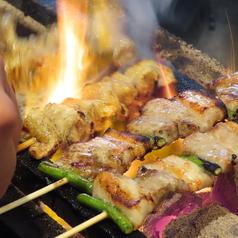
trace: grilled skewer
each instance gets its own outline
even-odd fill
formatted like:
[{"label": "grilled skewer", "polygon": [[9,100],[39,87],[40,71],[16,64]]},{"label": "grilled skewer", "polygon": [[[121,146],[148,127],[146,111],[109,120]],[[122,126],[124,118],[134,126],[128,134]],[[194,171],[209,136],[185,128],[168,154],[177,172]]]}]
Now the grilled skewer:
[{"label": "grilled skewer", "polygon": [[117,131],[112,129],[108,129],[101,137],[96,137],[87,142],[75,143],[68,147],[66,151],[64,152],[62,157],[55,161],[55,164],[61,167],[68,169],[72,169],[81,175],[85,177],[91,181],[95,178],[100,171],[112,171],[117,172],[122,174],[126,172],[129,168],[133,160],[142,158],[149,152],[154,148],[158,148],[158,145],[162,147],[165,143],[165,140],[162,138],[151,138],[139,135],[123,132]]},{"label": "grilled skewer", "polygon": [[[102,129],[105,124],[105,118],[109,118],[111,111],[106,109],[111,109],[111,107],[103,107],[106,105],[102,101],[94,99],[93,93],[97,89],[96,84],[94,84],[95,90],[88,94],[89,98],[85,100],[67,99],[61,105],[53,104],[48,104],[42,113],[38,109],[33,109],[24,122],[23,128],[27,133],[25,139],[30,135],[39,139],[30,147],[29,151],[33,157],[39,159],[50,154],[60,147],[79,141],[87,141],[94,132]],[[180,137],[183,138],[196,131],[204,132],[211,128],[217,121],[222,121],[227,115],[225,105],[219,100],[200,91],[185,91],[170,99],[159,98],[151,100],[143,107],[141,116],[134,119],[127,127],[128,132],[137,134],[152,135],[165,138],[167,144],[171,143]],[[128,108],[131,112],[131,119],[138,116],[138,107],[135,114],[132,109],[137,107],[136,103],[133,105],[129,105]],[[109,100],[116,97],[98,92],[100,94],[94,97],[98,98],[101,94],[102,100],[106,101],[105,96]],[[132,100],[123,99],[123,94],[117,90],[122,102],[128,103]],[[140,102],[146,102],[149,98],[140,94]],[[65,116],[65,123],[60,116],[65,110],[70,116]],[[139,88],[143,91],[148,90],[142,87],[144,86],[139,84]],[[55,116],[49,117],[53,111]],[[91,118],[95,118],[93,124]]]},{"label": "grilled skewer", "polygon": [[[214,176],[210,173],[206,173],[193,163],[182,156],[172,155],[163,159],[157,159],[155,162],[142,166],[137,175],[134,179],[128,178],[120,174],[107,171],[99,173],[99,175],[94,179],[93,196],[114,205],[115,206],[126,215],[133,225],[135,230],[139,228],[147,214],[151,213],[155,208],[163,199],[163,198],[176,191],[180,192],[195,191],[212,185],[214,181]],[[217,141],[211,144],[211,150],[206,150],[203,153],[203,148],[207,146],[207,141],[201,140],[197,146],[201,149],[196,151],[199,157],[202,152],[205,160],[213,158],[212,161],[220,165],[220,163],[224,173],[232,170],[231,165],[234,164],[234,156],[226,155],[223,154],[224,151],[228,151],[236,155],[238,146],[237,142],[238,135],[237,131],[238,125],[232,122],[228,122],[224,123],[220,122],[217,126],[202,135],[210,140],[212,136]],[[216,136],[222,134],[226,130],[230,130],[230,128],[234,128],[234,132],[236,135],[236,139],[231,146],[227,143],[222,144],[221,137],[219,141]],[[194,145],[194,139],[192,134],[184,140],[183,147],[183,151],[188,152],[188,145]],[[216,156],[212,157],[209,153],[216,150]],[[200,131],[193,134],[200,135]]]},{"label": "grilled skewer", "polygon": [[214,126],[214,124],[225,119],[227,115],[226,108],[222,101],[200,91],[193,91],[189,90],[181,93],[170,99],[163,98],[159,98],[151,100],[143,107],[141,115],[127,125],[127,130],[132,133],[158,136],[163,137],[166,141],[166,145],[171,143],[179,138],[184,138],[196,131],[205,132]]},{"label": "grilled skewer", "polygon": [[227,75],[219,78],[212,81],[211,83],[207,84],[207,87],[212,91],[223,101],[226,106],[228,111],[228,115],[230,120],[238,122],[238,72],[234,73]]},{"label": "grilled skewer", "polygon": [[[74,142],[82,141],[86,141],[93,137],[95,132],[104,131],[113,123],[113,120],[122,121],[129,121],[138,116],[141,108],[147,101],[151,99],[156,88],[157,82],[160,78],[160,69],[157,62],[150,60],[142,60],[142,61],[128,68],[124,74],[116,73],[109,77],[104,78],[101,82],[86,85],[83,89],[82,99],[67,99],[60,104],[47,104],[43,111],[33,108],[24,121],[23,126],[23,130],[21,140],[23,142],[33,137],[38,140],[28,149],[30,153],[34,158],[39,159],[48,156],[54,152],[60,147],[65,147]],[[173,78],[172,70],[167,67],[163,67],[167,72],[168,77]]]},{"label": "grilled skewer", "polygon": [[[196,191],[208,186],[212,186],[214,180],[214,176],[221,172],[227,172],[233,168],[230,166],[235,164],[237,150],[238,124],[229,121],[219,123],[209,131],[204,133],[197,132],[188,137],[184,140],[183,147],[184,154],[180,156],[171,155],[163,159],[157,159],[156,161],[141,167],[137,176],[133,179],[128,178],[117,172],[106,171],[100,172],[93,182],[93,186],[90,185],[89,190],[94,196],[115,206],[124,213],[136,229],[141,225],[146,215],[152,212],[155,207],[168,195],[176,191],[181,192]],[[206,140],[201,140],[197,147],[201,149],[196,153],[200,156],[190,156],[188,148],[193,144],[193,136],[198,136],[202,134],[210,140],[211,138],[216,139],[211,150],[206,151],[201,159],[202,150],[207,143]],[[53,167],[47,168],[48,165],[43,161],[39,167],[41,171],[54,178],[60,179],[64,177],[65,173],[59,173],[55,176],[56,172],[52,172]],[[221,139],[216,135],[221,135],[232,129],[233,137],[232,135],[233,144],[231,145],[226,141],[221,144]],[[216,155],[210,163],[207,158],[211,159],[210,152],[215,151]],[[223,156],[225,151],[228,151],[227,155]],[[233,153],[231,157],[229,153]]]}]

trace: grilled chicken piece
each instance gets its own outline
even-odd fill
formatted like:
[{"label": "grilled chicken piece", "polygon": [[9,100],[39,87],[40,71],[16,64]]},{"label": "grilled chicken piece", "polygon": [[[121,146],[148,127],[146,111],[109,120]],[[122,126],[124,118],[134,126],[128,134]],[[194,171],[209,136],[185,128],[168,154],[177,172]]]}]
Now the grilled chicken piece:
[{"label": "grilled chicken piece", "polygon": [[[143,60],[128,68],[124,74],[114,73],[110,78],[106,77],[100,82],[92,84],[87,84],[83,89],[82,99],[67,99],[60,104],[50,104],[41,111],[37,109],[33,109],[24,121],[23,130],[21,138],[22,142],[32,137],[36,138],[37,142],[32,145],[30,149],[32,156],[38,159],[52,154],[57,148],[66,146],[78,141],[86,141],[93,137],[95,132],[104,131],[113,124],[114,121],[130,121],[139,115],[139,111],[146,102],[151,99],[156,88],[157,82],[160,78],[160,70],[157,62],[152,60]],[[168,73],[169,77],[173,77],[172,69],[164,66],[164,70]],[[72,130],[78,133],[78,137],[68,135]],[[63,122],[62,118],[66,118],[64,114],[67,110],[67,119]],[[64,124],[66,129],[60,129]]]},{"label": "grilled chicken piece", "polygon": [[108,170],[122,174],[127,171],[130,165],[133,160],[143,158],[144,155],[150,151],[151,151],[153,146],[149,138],[144,136],[136,135],[129,133],[117,131],[112,129],[108,129],[101,137],[96,137],[87,142],[79,143],[75,143],[68,147],[66,151],[61,158],[54,162],[61,167],[73,169],[81,175],[91,180],[95,178],[99,172]]},{"label": "grilled chicken piece", "polygon": [[196,131],[204,132],[213,127],[216,122],[221,121],[226,118],[227,114],[225,105],[220,100],[210,96],[200,91],[185,91],[170,99],[160,98],[154,99],[150,101],[143,107],[141,116],[135,119],[127,125],[127,130],[132,133],[148,135],[153,135],[163,137],[167,142],[168,145],[180,137],[184,138]]},{"label": "grilled chicken piece", "polygon": [[213,90],[216,94],[225,104],[227,108],[235,112],[238,108],[238,72],[234,73],[227,75],[214,80],[210,83],[208,85],[209,89]]},{"label": "grilled chicken piece", "polygon": [[182,150],[199,156],[216,163],[221,167],[223,173],[229,172],[232,168],[232,162],[238,154],[238,124],[229,121],[224,123],[220,122],[214,127],[205,133],[200,133],[198,132],[193,134],[186,138],[183,142],[183,146]]},{"label": "grilled chicken piece", "polygon": [[[73,109],[64,105],[59,105],[49,103],[51,104],[47,104],[43,111],[38,110],[37,108],[32,110],[24,121],[23,128],[22,130],[28,135],[30,134],[32,138],[33,137],[37,138],[37,140],[29,149],[30,154],[36,159],[40,159],[47,156],[51,154],[51,152],[57,150],[61,146],[66,145],[74,141],[85,140],[84,127],[85,125],[84,116]],[[24,138],[27,139],[27,137]]]},{"label": "grilled chicken piece", "polygon": [[[89,99],[100,100],[106,103],[109,103],[115,107],[116,115],[116,120],[125,120],[125,117],[129,121],[139,116],[139,111],[143,105],[151,99],[156,89],[156,85],[160,79],[160,70],[159,66],[157,62],[152,60],[147,60],[145,59],[130,67],[126,70],[124,74],[121,74],[117,72],[108,77],[103,78],[100,82],[88,84],[83,88],[82,95],[82,99]],[[173,77],[173,71],[168,67],[163,67],[166,75],[171,78]]]},{"label": "grilled chicken piece", "polygon": [[135,230],[140,227],[145,217],[153,211],[158,204],[170,194],[178,190],[181,191],[188,191],[189,189],[187,185],[181,180],[176,178],[173,173],[165,171],[159,170],[155,167],[151,166],[151,168],[149,169],[142,168],[139,172],[136,178],[132,179],[117,173],[114,173],[106,171],[98,174],[94,181],[93,192],[93,196],[103,200],[112,204],[118,208],[130,221],[134,227]]}]

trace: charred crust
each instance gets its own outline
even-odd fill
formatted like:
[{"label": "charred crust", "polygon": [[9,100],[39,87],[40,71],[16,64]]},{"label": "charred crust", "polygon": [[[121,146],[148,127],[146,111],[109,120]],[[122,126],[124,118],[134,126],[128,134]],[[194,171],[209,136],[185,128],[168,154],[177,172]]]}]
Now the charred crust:
[{"label": "charred crust", "polygon": [[137,142],[146,143],[150,142],[150,138],[142,135],[134,135],[136,136],[135,141]]},{"label": "charred crust", "polygon": [[234,160],[236,160],[237,156],[236,154],[232,154],[232,156],[231,161],[232,165],[236,165],[238,163]]},{"label": "charred crust", "polygon": [[215,105],[216,106],[220,108],[225,112],[227,113],[227,109],[224,103],[220,100],[216,100]]},{"label": "charred crust", "polygon": [[91,122],[90,125],[90,130],[93,130],[94,128],[94,122]]},{"label": "charred crust", "polygon": [[109,127],[108,130],[107,128],[104,134],[106,133],[110,133],[109,132],[114,130]]},{"label": "charred crust", "polygon": [[121,114],[124,115],[126,114],[126,109],[125,111],[124,107],[121,107]]},{"label": "charred crust", "polygon": [[81,111],[77,111],[77,112],[81,118],[85,118],[85,114]]},{"label": "charred crust", "polygon": [[142,157],[137,157],[136,159],[140,161],[143,161],[146,160]]},{"label": "charred crust", "polygon": [[127,149],[129,150],[133,150],[133,147],[132,146],[128,146]]},{"label": "charred crust", "polygon": [[23,126],[22,129],[22,131],[26,133],[30,133],[29,129],[27,127]]},{"label": "charred crust", "polygon": [[144,173],[148,170],[145,166],[142,166],[141,168],[141,172]]}]

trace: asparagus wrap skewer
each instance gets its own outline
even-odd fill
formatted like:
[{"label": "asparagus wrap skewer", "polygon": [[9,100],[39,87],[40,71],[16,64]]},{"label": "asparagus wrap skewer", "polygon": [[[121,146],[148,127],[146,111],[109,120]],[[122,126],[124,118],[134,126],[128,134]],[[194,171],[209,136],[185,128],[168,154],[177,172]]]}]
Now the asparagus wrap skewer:
[{"label": "asparagus wrap skewer", "polygon": [[68,179],[68,183],[73,186],[86,193],[90,194],[92,193],[93,183],[81,176],[77,173],[75,171],[62,168],[61,167],[56,165],[53,163],[46,161],[44,161],[39,164],[38,169],[45,174],[46,174],[52,178],[59,180],[59,179],[66,178]]},{"label": "asparagus wrap skewer", "polygon": [[206,173],[210,173],[214,175],[217,175],[222,172],[222,168],[216,163],[209,161],[201,157],[184,153],[185,154],[180,155],[180,157],[188,160],[194,163],[198,166]]},{"label": "asparagus wrap skewer", "polygon": [[126,234],[130,234],[134,229],[133,226],[124,214],[123,214],[116,208],[110,204],[102,201],[103,200],[98,199],[88,195],[89,194],[80,194],[77,196],[77,200],[84,205],[85,205],[94,209],[100,212],[106,211],[107,214],[109,218],[111,218],[116,225],[120,228],[122,232]]}]

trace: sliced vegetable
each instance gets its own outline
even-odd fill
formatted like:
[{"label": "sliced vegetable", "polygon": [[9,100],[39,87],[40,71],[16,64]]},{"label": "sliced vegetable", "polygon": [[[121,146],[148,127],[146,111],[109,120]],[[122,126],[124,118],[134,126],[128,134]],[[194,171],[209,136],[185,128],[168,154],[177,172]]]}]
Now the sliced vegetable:
[{"label": "sliced vegetable", "polygon": [[116,225],[120,228],[122,232],[126,234],[130,234],[134,229],[133,226],[124,214],[123,214],[115,207],[108,203],[104,202],[101,200],[93,197],[87,194],[80,194],[77,196],[77,200],[84,205],[85,205],[94,209],[100,212],[106,211],[106,214],[107,212],[109,218],[111,218]]},{"label": "sliced vegetable", "polygon": [[216,175],[217,175],[222,172],[222,168],[217,164],[213,162],[207,160],[201,157],[189,154],[183,153],[185,154],[183,154],[179,156],[190,161],[194,163],[198,166],[206,173],[210,173]]},{"label": "sliced vegetable", "polygon": [[159,149],[163,147],[166,143],[166,140],[164,138],[157,136],[151,136],[144,134],[140,134],[142,135],[149,138],[150,140],[151,145],[155,148],[152,149]]},{"label": "sliced vegetable", "polygon": [[238,123],[238,110],[234,111],[230,109],[227,109],[228,115],[228,120],[233,121],[237,123]]},{"label": "sliced vegetable", "polygon": [[77,173],[75,171],[62,168],[55,164],[47,161],[44,161],[40,163],[38,167],[39,171],[43,172],[43,173],[48,175],[53,178],[59,180],[57,179],[67,178],[69,184],[79,189],[84,192],[91,194],[92,193],[93,183],[81,176]]}]

